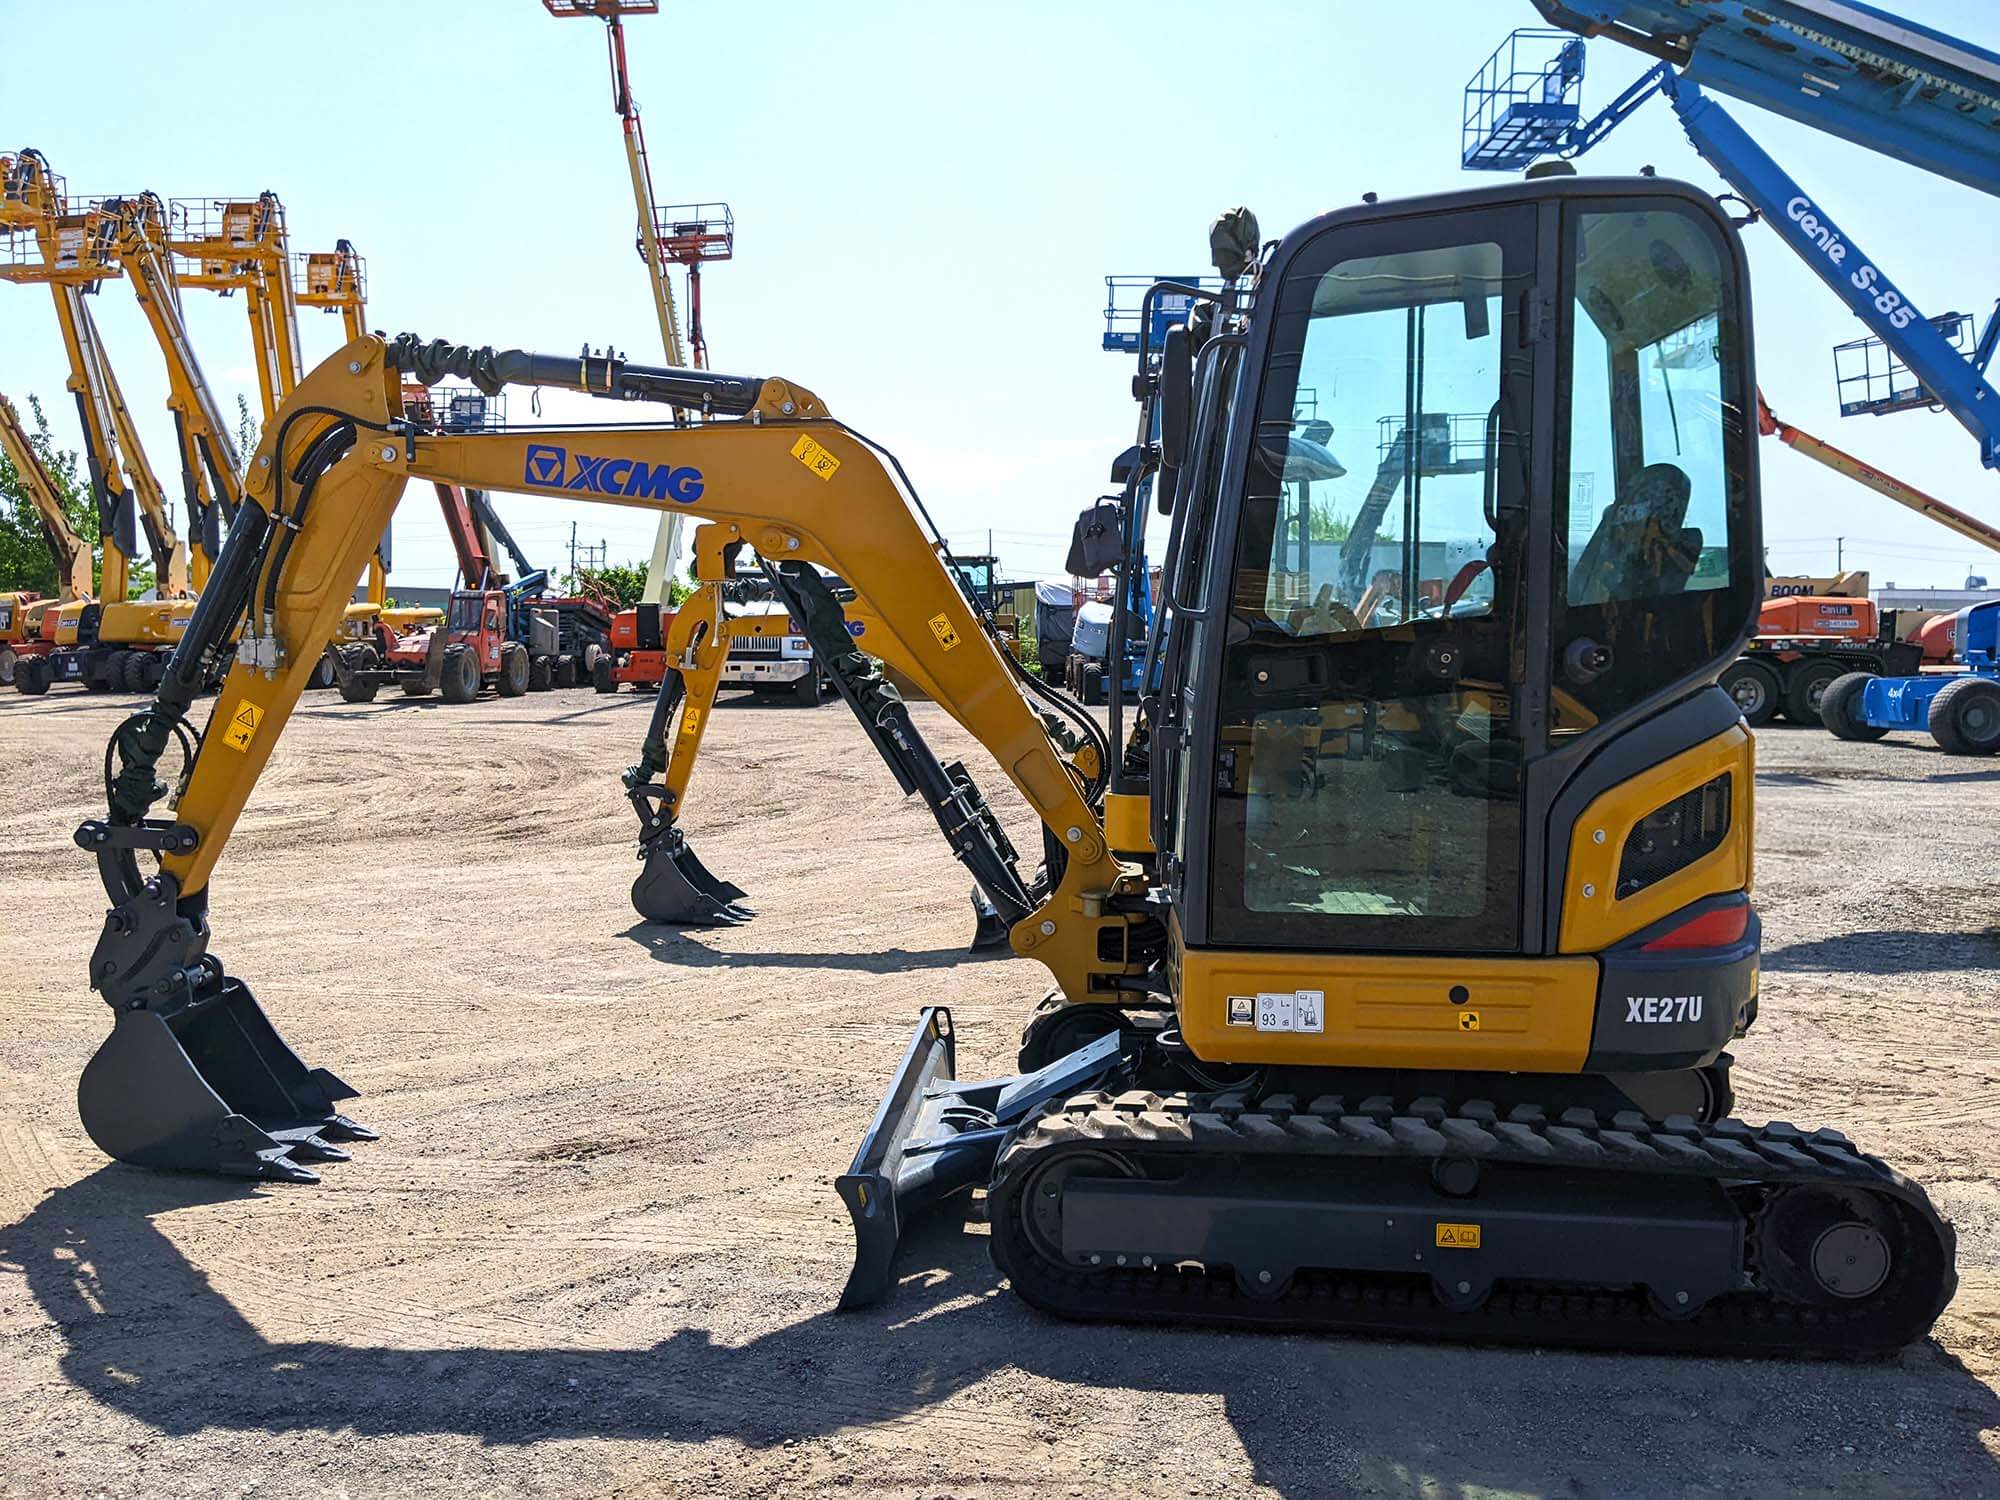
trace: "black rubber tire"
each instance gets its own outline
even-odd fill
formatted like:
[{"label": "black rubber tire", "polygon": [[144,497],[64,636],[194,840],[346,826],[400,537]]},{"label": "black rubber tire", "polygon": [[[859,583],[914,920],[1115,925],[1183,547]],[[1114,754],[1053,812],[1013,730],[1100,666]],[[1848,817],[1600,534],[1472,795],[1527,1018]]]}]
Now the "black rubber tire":
[{"label": "black rubber tire", "polygon": [[420,677],[408,677],[401,679],[400,685],[405,696],[413,698],[424,698],[429,696],[431,689]]},{"label": "black rubber tire", "polygon": [[611,658],[607,655],[600,655],[592,667],[592,685],[597,693],[608,695],[616,693],[619,685],[612,676],[613,666]]},{"label": "black rubber tire", "polygon": [[53,681],[53,674],[47,660],[38,658],[23,658],[18,662],[14,682],[17,692],[27,696],[39,696],[47,693]]},{"label": "black rubber tire", "polygon": [[0,686],[13,685],[19,660],[15,652],[10,647],[0,647]]},{"label": "black rubber tire", "polygon": [[1927,724],[1934,739],[1946,752],[1961,755],[1985,755],[2000,750],[2000,681],[1970,675],[1948,683],[1930,701]]},{"label": "black rubber tire", "polygon": [[553,662],[547,655],[537,655],[531,659],[528,687],[531,692],[539,692],[548,691],[553,685]]},{"label": "black rubber tire", "polygon": [[792,698],[799,707],[816,708],[822,703],[817,666],[809,667],[809,671],[792,686]]},{"label": "black rubber tire", "polygon": [[482,685],[479,663],[470,649],[456,645],[447,648],[442,666],[440,687],[444,701],[451,703],[470,703],[476,699]]},{"label": "black rubber tire", "polygon": [[526,648],[515,642],[508,642],[501,646],[499,670],[496,677],[495,687],[499,696],[510,698],[524,695],[529,690],[531,674],[531,662]]},{"label": "black rubber tire", "polygon": [[309,689],[323,690],[334,686],[337,680],[330,649],[322,653],[307,683]]},{"label": "black rubber tire", "polygon": [[1767,724],[1776,716],[1782,696],[1776,674],[1760,663],[1739,658],[1721,673],[1719,684],[1737,703],[1746,723],[1753,729]]},{"label": "black rubber tire", "polygon": [[116,651],[94,665],[86,662],[83,680],[86,691],[93,693],[105,693],[122,688],[124,663],[127,652]]},{"label": "black rubber tire", "polygon": [[337,681],[337,686],[342,700],[351,703],[366,703],[375,700],[380,684],[377,679],[369,678],[363,680],[344,682]]},{"label": "black rubber tire", "polygon": [[579,666],[576,658],[569,656],[562,656],[555,659],[553,667],[553,680],[555,688],[566,689],[573,688],[579,685]]},{"label": "black rubber tire", "polygon": [[1841,675],[1839,664],[1829,661],[1806,661],[1794,667],[1784,687],[1784,714],[1791,722],[1803,725],[1820,725],[1822,721],[1819,711],[1821,698],[1827,686]]},{"label": "black rubber tire", "polygon": [[145,690],[146,674],[150,653],[134,651],[125,654],[120,665],[120,685],[125,692],[136,694]]},{"label": "black rubber tire", "polygon": [[1867,742],[1879,740],[1890,731],[1885,727],[1868,725],[1861,719],[1861,696],[1874,675],[1867,672],[1850,672],[1835,678],[1826,688],[1820,699],[1820,722],[1837,738],[1848,741]]}]

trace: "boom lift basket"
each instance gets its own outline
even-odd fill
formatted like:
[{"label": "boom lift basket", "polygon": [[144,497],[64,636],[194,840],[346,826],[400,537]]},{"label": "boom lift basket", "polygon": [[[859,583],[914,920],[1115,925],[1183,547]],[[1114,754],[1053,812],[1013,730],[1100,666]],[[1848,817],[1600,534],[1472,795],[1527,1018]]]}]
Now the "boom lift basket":
[{"label": "boom lift basket", "polygon": [[331,311],[350,306],[366,306],[366,259],[360,256],[335,252],[295,252],[292,257],[292,276],[295,299],[300,305],[318,307]]},{"label": "boom lift basket", "polygon": [[[1868,337],[1837,345],[1833,351],[1841,416],[1882,415],[1937,405],[1937,399],[1881,338]],[[1929,319],[1933,326],[1968,359],[1975,359],[1974,320],[1972,314],[1952,312]]]},{"label": "boom lift basket", "polygon": [[[1520,171],[1544,156],[1559,154],[1581,121],[1580,91],[1584,73],[1584,41],[1578,37],[1553,28],[1523,28],[1510,34],[1465,88],[1462,127],[1462,165],[1469,170]],[[1536,60],[1535,51],[1550,43],[1559,43],[1553,59]]]}]

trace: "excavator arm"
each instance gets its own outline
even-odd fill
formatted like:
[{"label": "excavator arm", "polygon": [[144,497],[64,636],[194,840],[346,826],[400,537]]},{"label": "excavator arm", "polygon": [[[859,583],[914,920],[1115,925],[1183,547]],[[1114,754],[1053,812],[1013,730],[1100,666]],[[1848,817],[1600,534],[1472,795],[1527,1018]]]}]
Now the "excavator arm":
[{"label": "excavator arm", "polygon": [[[740,887],[710,874],[677,826],[730,648],[742,638],[803,634],[815,659],[907,795],[921,795],[974,877],[974,952],[1007,945],[1011,928],[1039,903],[1045,881],[1021,877],[1017,856],[962,764],[939,763],[875,660],[893,669],[952,714],[956,700],[932,680],[926,664],[886,624],[882,612],[849,588],[836,592],[812,569],[797,564],[765,570],[787,612],[732,617],[724,610],[722,585],[707,582],[681,606],[663,644],[667,666],[639,762],[625,772],[626,791],[640,819],[639,855],[644,866],[632,889],[634,908],[649,921],[690,925],[736,925],[755,915]],[[1108,746],[1092,718],[1073,702],[1008,663],[1025,690],[1045,700],[1032,706],[1096,807],[1105,779]],[[968,825],[978,825],[967,849]],[[698,532],[697,551],[709,542]]]},{"label": "excavator arm", "polygon": [[[117,1014],[116,1030],[88,1067],[78,1098],[87,1129],[111,1156],[142,1163],[293,1177],[360,1129],[332,1108],[351,1091],[325,1071],[305,1069],[244,986],[209,951],[208,888],[215,866],[404,487],[412,479],[689,513],[700,519],[696,576],[718,584],[741,543],[769,559],[793,610],[817,641],[847,627],[812,563],[851,581],[954,715],[986,748],[1043,824],[1050,868],[1008,933],[1014,951],[1045,963],[1070,1001],[1115,997],[1145,971],[1140,931],[1151,922],[1137,874],[1111,856],[1081,779],[1052,740],[996,642],[938,556],[895,459],[829,416],[815,396],[784,381],[632,366],[614,357],[533,355],[418,342],[357,339],[311,373],[264,431],[238,517],[155,699],[119,728],[110,747],[107,816],[79,828],[76,842],[96,855],[112,906],[92,961],[92,982]],[[694,427],[637,426],[434,435],[403,419],[400,383],[407,374],[427,384],[453,374],[493,391],[508,383],[561,385],[610,398],[700,405],[712,419]],[[942,766],[924,751],[899,698],[867,699],[877,746],[889,745],[980,884],[1002,883],[1011,863],[962,768]],[[188,722],[199,686],[241,625],[241,639],[204,733]],[[185,757],[168,819],[150,816],[167,792],[162,765],[177,740]],[[142,876],[139,857],[157,854],[159,874]]]}]

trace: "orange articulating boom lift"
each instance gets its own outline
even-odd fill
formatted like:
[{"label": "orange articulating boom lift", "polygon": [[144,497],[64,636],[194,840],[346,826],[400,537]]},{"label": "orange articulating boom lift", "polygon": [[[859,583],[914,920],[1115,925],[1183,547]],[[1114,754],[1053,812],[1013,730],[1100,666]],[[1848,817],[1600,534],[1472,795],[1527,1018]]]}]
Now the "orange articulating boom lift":
[{"label": "orange articulating boom lift", "polygon": [[[614,109],[619,117],[637,216],[639,255],[645,264],[664,353],[670,366],[707,369],[707,347],[702,317],[701,270],[704,263],[730,259],[733,254],[733,215],[727,203],[661,205],[653,187],[639,107],[630,85],[622,21],[625,16],[658,14],[660,0],[543,0],[544,7],[556,18],[594,18],[605,22]],[[658,606],[667,604],[683,519],[675,513],[661,517],[642,602]],[[688,275],[689,315],[685,350],[670,274],[672,265],[680,265]],[[687,420],[688,410],[676,406],[676,422]]]}]

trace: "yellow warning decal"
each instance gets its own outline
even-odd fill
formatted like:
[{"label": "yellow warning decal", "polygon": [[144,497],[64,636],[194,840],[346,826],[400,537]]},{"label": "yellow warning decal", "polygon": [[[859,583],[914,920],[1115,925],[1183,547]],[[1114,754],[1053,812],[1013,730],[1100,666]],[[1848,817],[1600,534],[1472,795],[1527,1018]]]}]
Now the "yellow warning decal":
[{"label": "yellow warning decal", "polygon": [[1435,1222],[1435,1245],[1439,1248],[1478,1249],[1481,1245],[1481,1225],[1475,1224]]},{"label": "yellow warning decal", "polygon": [[954,650],[961,641],[947,615],[941,613],[930,618],[928,622],[929,627],[945,651]]},{"label": "yellow warning decal", "polygon": [[1476,1011],[1459,1011],[1458,1016],[1458,1027],[1464,1031],[1478,1031],[1481,1027],[1480,1014]]},{"label": "yellow warning decal", "polygon": [[222,743],[240,752],[246,751],[261,724],[265,711],[249,700],[239,700],[238,707],[226,726]]},{"label": "yellow warning decal", "polygon": [[692,736],[698,731],[702,716],[701,710],[690,707],[684,710],[679,732],[680,737]]},{"label": "yellow warning decal", "polygon": [[831,481],[841,465],[841,461],[810,435],[801,435],[790,449],[790,454],[817,477],[825,481]]}]

